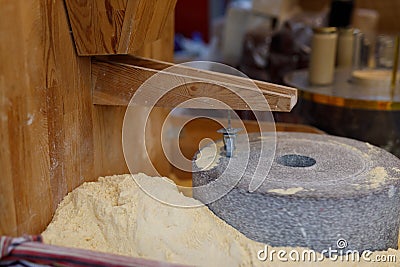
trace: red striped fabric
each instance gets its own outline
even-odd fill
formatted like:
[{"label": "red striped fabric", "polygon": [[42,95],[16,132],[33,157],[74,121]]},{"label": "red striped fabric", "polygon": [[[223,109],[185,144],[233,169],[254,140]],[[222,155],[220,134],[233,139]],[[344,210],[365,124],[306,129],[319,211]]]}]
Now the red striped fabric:
[{"label": "red striped fabric", "polygon": [[15,238],[2,236],[0,238],[0,266],[18,265],[23,266],[72,266],[76,267],[91,266],[122,266],[120,267],[128,266],[159,267],[176,267],[184,265],[173,264],[144,259],[128,257],[80,249],[62,247],[44,244],[42,240],[41,236],[27,236]]}]

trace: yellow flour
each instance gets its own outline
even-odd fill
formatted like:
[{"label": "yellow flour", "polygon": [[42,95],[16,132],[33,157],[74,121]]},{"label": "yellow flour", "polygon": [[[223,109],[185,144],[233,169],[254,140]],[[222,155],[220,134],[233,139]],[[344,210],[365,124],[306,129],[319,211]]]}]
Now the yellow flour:
[{"label": "yellow flour", "polygon": [[370,188],[375,188],[379,187],[382,183],[384,183],[388,176],[388,175],[384,167],[376,167],[373,169],[368,173],[369,183]]},{"label": "yellow flour", "polygon": [[220,140],[219,142],[203,147],[197,155],[195,162],[198,167],[202,170],[208,170],[213,168],[218,165],[219,159],[221,158],[220,151],[223,146],[223,144]]},{"label": "yellow flour", "polygon": [[[251,240],[246,237],[217,217],[205,206],[198,208],[182,208],[170,206],[159,202],[144,193],[137,185],[134,180],[153,186],[154,190],[161,192],[169,199],[179,200],[183,204],[189,205],[198,202],[179,193],[175,185],[165,178],[149,177],[143,174],[101,177],[98,182],[85,183],[67,195],[60,204],[52,221],[42,235],[45,243],[63,246],[94,250],[117,254],[199,266],[339,266],[377,266],[375,262],[333,262],[329,259],[322,262],[301,263],[292,261],[282,262],[275,257],[274,262],[268,261],[262,262],[257,257],[258,252],[264,249],[265,245]],[[378,255],[395,255],[399,265],[400,261],[400,253],[396,249],[372,254],[371,259]],[[276,248],[268,247],[270,249],[291,251],[295,248]],[[386,263],[379,266],[397,266],[393,263]],[[300,254],[304,249],[297,248]]]},{"label": "yellow flour", "polygon": [[305,188],[301,187],[295,187],[297,188],[280,189],[272,189],[268,190],[268,192],[280,194],[285,195],[289,195],[296,194],[296,193],[301,191]]}]

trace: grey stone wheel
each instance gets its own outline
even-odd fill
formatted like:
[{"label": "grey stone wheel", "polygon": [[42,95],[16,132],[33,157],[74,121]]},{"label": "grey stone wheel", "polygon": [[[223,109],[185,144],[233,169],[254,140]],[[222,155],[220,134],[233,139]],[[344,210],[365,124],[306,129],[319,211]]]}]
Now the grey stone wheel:
[{"label": "grey stone wheel", "polygon": [[[268,143],[273,141],[268,137],[253,133],[249,136],[251,153],[249,163],[240,181],[230,192],[208,206],[218,216],[251,239],[275,246],[295,246],[307,247],[320,251],[330,248],[336,249],[365,251],[385,250],[397,247],[400,218],[400,160],[384,150],[363,142],[334,136],[298,133],[277,133],[277,144],[274,162],[263,184],[254,192],[250,193],[248,187],[255,169],[261,142],[268,147]],[[193,160],[193,186],[199,186],[213,181],[219,177],[222,172],[229,171],[231,176],[235,177],[236,172],[235,168],[225,169],[229,160],[240,160],[240,136],[238,136],[238,150],[233,158],[217,157],[218,161],[212,168],[203,170]],[[200,200],[207,198],[208,191],[194,191],[194,197]],[[345,246],[338,244],[338,240],[346,240]]]}]

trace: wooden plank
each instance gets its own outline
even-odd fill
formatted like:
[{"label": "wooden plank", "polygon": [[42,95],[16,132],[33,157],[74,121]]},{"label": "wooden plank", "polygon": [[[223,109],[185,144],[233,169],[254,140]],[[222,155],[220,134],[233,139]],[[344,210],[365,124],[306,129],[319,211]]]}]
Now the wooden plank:
[{"label": "wooden plank", "polygon": [[90,86],[90,59],[86,57],[77,57],[71,37],[68,31],[66,11],[61,3],[47,3],[45,17],[49,23],[51,25],[47,43],[49,47],[44,51],[49,51],[45,58],[49,58],[46,68],[52,73],[51,79],[47,80],[46,84],[48,96],[47,112],[49,129],[49,140],[51,167],[50,171],[53,194],[53,208],[57,206],[66,193],[70,191],[85,181],[94,180],[93,130],[91,97]]},{"label": "wooden plank", "polygon": [[[128,0],[102,0],[98,1],[88,0],[82,1],[70,0],[66,0],[66,4],[68,11],[71,26],[73,31],[75,44],[79,55],[117,54],[119,45]],[[137,1],[128,1],[132,3]]]},{"label": "wooden plank", "polygon": [[7,208],[0,209],[0,235],[39,234],[49,222],[53,213],[61,199],[71,190],[84,181],[93,180],[93,132],[91,119],[92,113],[90,82],[90,59],[77,57],[70,33],[65,9],[62,1],[20,1],[8,1],[0,11],[1,59],[5,64],[1,64],[0,93],[1,134],[0,145],[1,152],[0,163],[2,174],[0,181],[0,203]]},{"label": "wooden plank", "polygon": [[93,118],[94,158],[94,172],[93,177],[96,177],[117,174],[130,173],[126,165],[122,149],[122,125],[126,107],[104,106],[95,106],[93,109]]},{"label": "wooden plank", "polygon": [[[17,235],[17,223],[15,207],[13,184],[13,178],[11,168],[11,155],[9,139],[8,124],[9,117],[7,111],[11,109],[7,94],[9,94],[9,90],[0,90],[0,168],[2,171],[2,175],[0,179],[0,215],[2,219],[0,221],[0,235],[7,233],[11,235]],[[4,80],[5,79],[0,79],[0,89],[9,88]],[[2,45],[5,43],[1,42],[0,45],[0,51],[4,51]],[[1,23],[0,28],[0,32],[3,32],[2,25]],[[2,69],[0,69],[1,73],[5,74]]]},{"label": "wooden plank", "polygon": [[79,55],[92,55],[131,54],[143,47],[146,44],[150,44],[161,37],[170,14],[172,13],[176,4],[176,0],[86,0],[66,0],[69,18],[73,33],[76,47]]},{"label": "wooden plank", "polygon": [[[7,63],[14,61],[14,64],[0,64],[0,71],[1,75],[0,82],[0,169],[2,173],[0,179],[0,219],[0,235],[5,234],[14,235],[18,235],[17,217],[15,208],[13,176],[12,171],[11,145],[10,143],[9,122],[13,119],[8,116],[12,108],[11,98],[13,94],[11,88],[19,86],[26,81],[16,78],[19,73],[18,66],[19,58],[14,59],[14,53],[18,53],[21,49],[21,45],[10,46],[10,38],[6,38],[9,34],[13,34],[14,38],[20,39],[21,32],[12,32],[13,29],[22,27],[18,19],[20,16],[19,7],[15,3],[9,2],[1,6],[3,7],[0,10],[0,38],[5,41],[0,42],[0,55],[2,62]],[[7,15],[12,15],[9,19]]]},{"label": "wooden plank", "polygon": [[[132,57],[126,56],[127,61],[120,62],[117,60],[113,60],[102,58],[93,61],[92,66],[93,90],[93,98],[94,104],[105,105],[127,105],[134,94],[137,90],[147,79],[156,74],[162,79],[158,84],[146,89],[146,93],[153,96],[160,94],[167,88],[173,88],[175,83],[184,84],[171,91],[157,103],[157,106],[172,107],[184,101],[202,96],[217,99],[227,104],[234,109],[241,110],[253,109],[256,110],[270,110],[266,107],[264,98],[267,99],[272,111],[291,111],[297,100],[297,90],[288,87],[257,81],[257,85],[262,86],[261,93],[254,88],[249,80],[234,76],[208,71],[201,71],[196,69],[184,67],[179,67],[172,71],[160,72],[156,69],[161,69],[160,65],[154,69],[125,63],[130,59],[139,64],[141,63]],[[212,106],[197,101],[194,107],[192,101],[191,108],[221,108],[221,106]],[[238,96],[240,96],[249,103],[244,103]],[[145,60],[143,65],[148,66],[148,60]],[[147,100],[143,99],[144,106]],[[154,62],[152,66],[160,63]],[[227,88],[233,89],[230,92]]]},{"label": "wooden plank", "polygon": [[164,30],[168,20],[169,14],[173,13],[177,0],[138,0],[134,1],[128,1],[128,5],[126,9],[126,18],[123,25],[120,45],[118,50],[119,54],[132,54],[147,44],[151,43],[160,38]]},{"label": "wooden plank", "polygon": [[173,67],[173,71],[171,72],[188,76],[194,76],[205,79],[210,79],[215,82],[230,83],[234,80],[234,83],[247,87],[256,85],[260,90],[268,92],[269,91],[288,95],[293,96],[293,100],[297,100],[297,89],[291,87],[273,84],[271,83],[255,80],[248,78],[237,76],[233,76],[228,74],[193,68],[183,64],[175,64],[163,61],[145,58],[143,57],[136,57],[120,55],[110,56],[97,57],[98,60],[103,61],[114,61],[125,64],[138,66],[161,71],[162,70]]},{"label": "wooden plank", "polygon": [[2,7],[0,11],[0,56],[2,64],[0,64],[0,104],[0,129],[1,133],[0,146],[1,150],[0,163],[2,174],[0,178],[0,207],[0,234],[21,235],[27,233],[37,233],[50,219],[52,212],[52,197],[49,179],[49,164],[46,109],[46,91],[42,85],[43,77],[40,71],[45,64],[45,59],[42,47],[43,38],[34,30],[41,15],[41,7],[38,3],[22,1],[2,1]]},{"label": "wooden plank", "polygon": [[130,54],[136,57],[145,57],[155,59],[153,60],[173,61],[174,53],[173,47],[174,43],[175,29],[175,16],[174,11],[170,12],[165,24],[163,30],[160,34],[160,38],[155,41],[150,43],[143,46],[138,50],[131,53]]}]

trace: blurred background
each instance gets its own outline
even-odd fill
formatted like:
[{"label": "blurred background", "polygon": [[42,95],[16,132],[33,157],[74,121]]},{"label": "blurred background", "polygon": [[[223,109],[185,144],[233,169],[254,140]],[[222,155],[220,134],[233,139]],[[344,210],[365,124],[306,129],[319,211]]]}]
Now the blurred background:
[{"label": "blurred background", "polygon": [[[396,22],[400,14],[400,1],[394,0],[377,1],[373,0],[342,0],[338,1],[324,0],[201,0],[194,1],[186,0],[178,0],[175,13],[175,61],[179,62],[191,60],[209,60],[221,62],[239,68],[249,76],[277,82],[282,81],[282,75],[289,69],[302,68],[308,66],[308,57],[313,27],[326,26],[352,27],[360,30],[367,34],[371,39],[380,34],[391,35],[400,32],[400,24]],[[283,67],[275,65],[282,65],[285,60],[295,64]],[[289,57],[299,57],[291,61]]]},{"label": "blurred background", "polygon": [[[400,29],[400,1],[395,0],[237,0],[178,0],[175,15],[175,54],[174,59],[176,63],[195,60],[206,60],[224,63],[237,68],[251,78],[295,87],[299,89],[299,102],[291,113],[275,113],[274,117],[277,122],[311,126],[330,134],[352,138],[371,143],[386,149],[399,157],[400,153],[400,97],[397,70],[398,55],[396,51]],[[312,53],[317,51],[318,40],[314,43],[313,38],[317,39],[315,28],[326,29],[335,26],[334,40],[335,45],[329,52],[327,44],[321,44],[318,49],[320,66],[314,67],[322,71],[331,71],[332,80],[324,84],[313,83],[310,78],[310,61]],[[242,119],[252,119],[252,112],[238,111]],[[332,53],[334,68],[330,70],[325,69],[330,63],[328,59]]]}]

